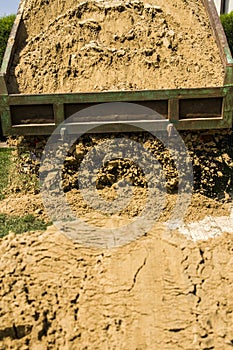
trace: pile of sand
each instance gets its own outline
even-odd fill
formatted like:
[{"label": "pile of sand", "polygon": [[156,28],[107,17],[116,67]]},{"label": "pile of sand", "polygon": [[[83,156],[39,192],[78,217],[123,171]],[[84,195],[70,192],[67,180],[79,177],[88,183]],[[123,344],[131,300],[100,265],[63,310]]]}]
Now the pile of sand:
[{"label": "pile of sand", "polygon": [[166,232],[163,227],[156,226],[149,235],[120,248],[108,250],[85,248],[73,243],[51,227],[46,233],[28,233],[18,236],[11,235],[0,241],[1,254],[0,261],[0,277],[1,281],[0,298],[0,349],[30,350],[59,349],[76,350],[113,349],[120,350],[177,349],[204,350],[208,349],[225,350],[232,348],[233,338],[232,326],[233,316],[232,240],[229,234],[215,239],[195,244],[180,234]]},{"label": "pile of sand", "polygon": [[[52,349],[73,350],[118,350],[179,349],[205,350],[209,349],[224,350],[231,349],[233,344],[232,257],[233,246],[230,233],[207,241],[193,242],[177,232],[167,231],[161,223],[137,240],[120,248],[108,249],[87,248],[72,242],[52,227],[45,232],[26,233],[16,236],[12,234],[0,240],[0,349],[37,350]],[[11,92],[37,93],[46,92],[94,91],[128,89],[158,89],[188,87],[219,86],[223,84],[223,69],[207,16],[201,1],[194,0],[140,1],[101,1],[27,0],[23,20],[25,28],[25,41],[15,54],[9,83]],[[202,195],[219,196],[227,201],[231,194],[233,158],[230,133],[199,133],[182,134],[193,161],[195,190],[199,193],[193,196],[185,221],[201,220],[205,215],[229,215],[231,204],[209,199]],[[75,185],[77,170],[80,160],[93,145],[98,142],[97,138],[88,137],[78,143],[68,155],[70,163],[65,165],[64,184],[67,199],[73,210],[93,223],[97,231],[102,222],[102,217],[95,216],[84,203]],[[18,197],[12,196],[1,202],[0,211],[13,215],[23,215],[27,212],[47,219],[40,196],[28,195]],[[44,147],[45,139],[38,137],[26,138],[17,151],[19,169],[28,168],[30,173],[38,167],[37,161]],[[162,164],[168,187],[174,190],[175,168],[166,150],[153,140],[147,137],[136,139],[146,145]],[[145,188],[139,188],[133,202],[117,219],[121,224],[138,216],[145,203]],[[128,167],[122,168],[120,172],[111,163],[102,172],[99,182],[104,187],[108,178],[127,177]],[[171,193],[162,213],[161,221],[167,220],[176,198]],[[111,188],[102,188],[102,196],[111,200],[113,194]],[[134,179],[135,184],[142,184],[140,172]]]},{"label": "pile of sand", "polygon": [[[232,130],[223,130],[179,132],[185,144],[193,166],[194,184],[194,188],[195,192],[212,198],[225,199],[232,197],[233,189],[233,171]],[[16,192],[21,191],[26,186],[19,179],[18,173],[37,174],[42,154],[48,138],[37,136],[28,136],[9,141],[15,148],[13,161],[16,165],[12,171],[11,180],[11,191]],[[178,179],[176,165],[176,161],[166,146],[154,136],[145,132],[144,133],[116,134],[115,137],[119,137],[131,140],[141,145],[145,148],[145,160],[148,151],[152,154],[155,159],[161,164],[166,181],[166,189],[170,194],[177,190]],[[72,189],[78,188],[78,177],[80,164],[86,155],[97,146],[101,149],[101,144],[113,138],[113,135],[105,134],[92,135],[90,134],[81,137],[73,144],[64,160],[63,187],[66,192]],[[98,169],[97,186],[100,190],[106,186],[110,186],[122,179],[128,179],[136,186],[145,187],[146,181],[143,171],[138,164],[126,159],[117,161],[113,160],[102,164],[104,166]],[[28,191],[31,182],[33,187],[35,184],[29,176],[26,190]],[[53,163],[53,158],[51,158],[51,167],[57,168]]]},{"label": "pile of sand", "polygon": [[105,1],[101,0],[87,1],[41,1],[31,0],[26,2],[23,24],[25,28],[25,39],[16,51],[11,71],[11,76],[8,83],[10,92],[37,93],[72,92],[83,92],[113,90],[164,89],[176,88],[221,86],[223,82],[223,68],[207,15],[201,1],[168,0],[164,1],[152,0],[148,2],[140,0],[118,1]]}]

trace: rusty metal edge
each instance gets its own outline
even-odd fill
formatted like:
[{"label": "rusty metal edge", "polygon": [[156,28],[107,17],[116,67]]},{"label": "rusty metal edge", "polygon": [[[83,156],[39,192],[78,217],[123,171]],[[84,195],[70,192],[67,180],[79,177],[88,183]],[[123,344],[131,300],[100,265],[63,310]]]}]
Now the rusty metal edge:
[{"label": "rusty metal edge", "polygon": [[[64,105],[71,103],[77,104],[88,103],[118,102],[132,102],[136,103],[141,101],[154,100],[163,100],[167,101],[169,114],[168,119],[175,124],[178,129],[207,129],[231,127],[231,110],[232,92],[232,87],[224,87],[216,88],[208,88],[161,90],[125,91],[94,93],[84,93],[32,95],[8,95],[5,103],[8,108],[4,115],[3,121],[4,127],[4,134],[21,135],[50,134],[52,130],[64,120]],[[226,121],[222,118],[215,118],[215,117],[204,119],[193,119],[179,120],[179,100],[186,99],[200,99],[202,98],[223,98],[224,101],[222,110],[226,115]],[[6,120],[7,115],[10,121],[10,106],[24,105],[31,106],[41,104],[53,104],[55,127],[46,124],[9,126],[9,121]],[[116,132],[119,128],[114,126],[112,130],[110,126],[108,131]],[[154,125],[154,121],[147,121],[148,125]],[[135,131],[130,127],[130,120],[127,130]],[[175,111],[170,109],[175,106]]]},{"label": "rusty metal edge", "polygon": [[8,93],[6,82],[5,78],[5,74],[1,73],[0,74],[0,98],[1,100],[1,95],[7,95]]},{"label": "rusty metal edge", "polygon": [[[98,123],[98,127],[99,128],[95,129],[97,123],[93,123],[93,129],[89,129],[88,133],[99,133],[126,132],[141,131],[145,131],[145,129],[149,131],[154,131],[160,129],[165,131],[165,127],[169,121],[164,119],[164,123],[160,122],[160,125],[154,121],[147,120],[147,121],[142,120],[135,123],[135,120],[133,123],[137,125],[131,125],[130,122],[126,123],[120,122],[116,122],[108,123],[108,126],[104,121],[102,129],[100,123]],[[182,120],[175,126],[177,130],[197,130],[220,129],[226,129],[230,128],[229,120],[224,120],[220,118],[215,118],[211,119],[211,129],[210,126],[210,120],[207,118],[202,120],[190,119]],[[25,126],[20,125],[20,126],[9,127],[7,131],[11,135],[25,135],[25,133],[28,135],[49,135],[54,132],[57,126],[51,124],[47,124],[43,126],[39,125]],[[84,124],[85,123],[80,123],[80,127],[76,124],[74,132],[80,133]]]},{"label": "rusty metal edge", "polygon": [[6,49],[4,55],[2,64],[0,70],[0,74],[2,75],[6,75],[10,66],[13,56],[17,38],[18,28],[19,28],[23,13],[26,0],[21,0],[19,6],[14,23],[9,37]]},{"label": "rusty metal edge", "polygon": [[25,94],[9,94],[9,104],[14,105],[23,104],[27,105],[34,104],[55,104],[78,103],[119,102],[127,101],[127,102],[155,100],[167,100],[176,98],[180,99],[181,98],[206,98],[225,97],[229,91],[229,87],[200,88],[180,89],[158,90],[149,90],[127,91],[113,91],[89,93],[71,93],[49,94],[33,94],[29,95]]},{"label": "rusty metal edge", "polygon": [[205,8],[209,18],[214,37],[215,37],[218,47],[220,51],[222,61],[224,65],[225,66],[229,64],[233,64],[233,59],[231,53],[225,33],[219,16],[217,12],[217,10],[213,0],[201,0]]},{"label": "rusty metal edge", "polygon": [[220,18],[217,12],[217,10],[213,0],[201,0],[207,12],[210,22],[213,33],[215,39],[220,52],[220,55],[225,72],[224,82],[224,86],[233,84],[233,60],[231,52],[228,43]]}]

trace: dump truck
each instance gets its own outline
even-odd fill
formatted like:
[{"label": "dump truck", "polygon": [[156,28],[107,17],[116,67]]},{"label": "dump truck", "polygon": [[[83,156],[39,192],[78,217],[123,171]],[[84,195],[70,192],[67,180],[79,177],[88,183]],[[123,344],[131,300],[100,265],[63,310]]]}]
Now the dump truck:
[{"label": "dump truck", "polygon": [[[8,43],[0,73],[0,106],[3,135],[49,135],[65,120],[75,113],[89,106],[101,103],[112,102],[130,102],[147,106],[164,117],[164,123],[171,123],[179,130],[219,129],[232,127],[233,99],[233,61],[224,31],[215,7],[213,0],[201,0],[204,6],[209,19],[213,35],[216,41],[219,53],[224,70],[224,80],[222,86],[214,87],[147,90],[121,91],[80,92],[60,93],[39,93],[35,94],[21,93],[12,93],[9,89],[8,83],[9,77],[12,72],[12,63],[15,58],[16,48],[20,46],[25,29],[23,16],[25,0],[20,3],[18,11]],[[99,120],[97,124],[94,120],[87,121],[93,126],[104,124],[106,132],[123,131],[133,131],[133,127],[151,130],[156,128],[157,120],[143,119],[134,120],[134,127],[130,125],[130,120],[123,120],[119,117],[109,119]],[[71,130],[81,130],[86,121],[80,120],[72,124]]]}]

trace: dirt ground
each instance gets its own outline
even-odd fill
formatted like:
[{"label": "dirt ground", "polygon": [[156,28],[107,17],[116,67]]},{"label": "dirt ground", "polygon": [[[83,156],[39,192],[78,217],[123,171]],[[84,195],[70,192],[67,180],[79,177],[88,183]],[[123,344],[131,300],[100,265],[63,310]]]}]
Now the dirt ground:
[{"label": "dirt ground", "polygon": [[[43,204],[43,201],[40,194],[13,194],[0,202],[0,213],[5,213],[14,216],[23,216],[27,214],[32,214],[48,222],[49,222],[49,218]],[[183,220],[187,223],[201,220],[208,216],[229,216],[232,204],[231,201],[224,202],[209,198],[201,194],[195,193],[192,197],[192,201],[188,208]],[[142,210],[147,200],[147,193],[145,189],[140,188],[136,188],[133,198],[129,205],[119,214],[122,219],[128,220],[138,216]],[[76,214],[80,217],[88,219],[93,213],[93,209],[87,205],[79,190],[73,189],[66,194],[67,201]],[[166,202],[161,213],[159,221],[164,222],[168,220],[177,198],[177,194],[168,194],[166,197]],[[111,200],[113,197],[114,189],[110,188],[111,189],[104,189],[98,192],[106,199]],[[100,220],[107,217],[103,215],[94,212],[95,218]]]},{"label": "dirt ground", "polygon": [[[161,213],[159,219],[150,230],[131,242],[120,247],[106,248],[87,247],[71,240],[55,226],[49,227],[46,232],[33,232],[15,236],[13,233],[0,240],[1,251],[0,272],[1,285],[0,290],[0,349],[68,349],[123,349],[142,350],[155,349],[210,349],[223,350],[232,348],[233,340],[232,270],[233,264],[232,223],[232,169],[231,130],[222,131],[186,133],[182,135],[189,150],[193,163],[195,188],[190,205],[184,217],[184,225],[190,225],[193,235],[179,229],[170,229],[165,224],[169,219],[178,195],[167,190],[165,203],[160,206]],[[84,201],[79,189],[75,188],[77,167],[86,151],[90,151],[95,144],[102,143],[103,135],[85,137],[74,144],[67,157],[63,184],[67,201],[76,215],[91,225],[94,238],[100,228],[104,227],[108,230],[130,223],[140,215],[147,200],[147,187],[136,186],[132,200],[126,208],[111,217],[94,210]],[[15,215],[33,214],[49,222],[40,194],[21,192],[10,195],[0,203],[0,212]],[[135,171],[135,167],[118,163],[121,170],[118,174],[111,161],[101,172],[98,191],[102,198],[109,201],[115,198],[116,185],[106,186],[106,178],[116,179]],[[167,151],[156,141],[145,135],[132,134],[134,140],[143,142],[163,164],[167,177],[167,189],[173,189],[174,166],[169,159]],[[40,150],[46,141],[37,137],[15,142],[21,167],[32,170],[33,166],[25,155],[25,150]],[[215,223],[218,218],[229,225],[216,233]],[[135,184],[143,184],[142,173],[136,173]],[[208,226],[212,221],[214,227]],[[24,157],[20,158],[21,151]]]},{"label": "dirt ground", "polygon": [[202,1],[193,0],[185,1],[181,0],[151,1],[106,1],[100,0],[83,2],[70,0],[65,2],[56,0],[50,1],[31,0],[26,2],[23,25],[25,37],[15,54],[10,79],[8,83],[10,92],[34,93],[79,92],[123,90],[160,89],[210,87],[223,85],[224,72],[219,53]]},{"label": "dirt ground", "polygon": [[[147,135],[139,139],[157,158],[165,171],[167,193],[158,222],[147,232],[128,244],[111,248],[86,247],[71,240],[54,225],[49,227],[46,232],[26,232],[20,235],[12,233],[0,240],[0,350],[158,350],[227,350],[233,348],[233,247],[232,234],[225,230],[215,235],[201,220],[207,219],[211,222],[218,218],[227,222],[232,215],[233,174],[232,133],[228,131],[184,133],[183,137],[191,156],[194,172],[194,190],[191,203],[184,217],[184,225],[199,223],[196,239],[166,225],[177,198],[176,188],[177,182],[176,169],[167,150]],[[11,92],[30,93],[181,88],[186,87],[220,86],[223,82],[223,69],[215,41],[202,2],[197,0],[137,1],[123,1],[26,0],[26,7],[23,17],[22,43],[15,55],[8,85]],[[133,221],[142,211],[147,199],[147,189],[144,185],[141,174],[129,163],[117,170],[110,161],[98,178],[98,190],[101,197],[110,201],[115,197],[114,180],[121,176],[125,177],[132,171],[137,174],[133,179],[136,189],[132,200],[126,208],[111,218],[92,209],[84,201],[76,184],[76,172],[82,158],[91,147],[100,141],[89,137],[81,140],[68,155],[64,167],[63,186],[67,200],[76,215],[93,225],[93,233],[104,225],[110,231],[117,226]],[[0,213],[15,215],[33,214],[50,222],[40,194],[22,190],[17,180],[17,170],[26,180],[28,173],[38,171],[38,162],[46,142],[45,138],[33,137],[19,142],[15,152],[16,168],[10,179],[11,194],[0,203]],[[204,231],[215,238],[200,239]]]},{"label": "dirt ground", "polygon": [[[161,222],[167,220],[178,195],[168,195],[166,204],[163,209],[160,223],[155,224],[153,228],[139,239],[121,247],[109,249],[85,247],[78,244],[69,239],[54,226],[49,227],[46,232],[34,232],[17,235],[11,234],[1,240],[0,273],[1,284],[0,291],[0,349],[28,349],[92,349],[165,349],[210,349],[223,350],[232,348],[233,338],[232,328],[233,316],[232,291],[233,246],[231,234],[225,233],[218,237],[194,242],[189,238],[175,230],[170,230]],[[233,203],[210,199],[200,194],[194,194],[185,218],[185,222],[195,222],[206,217],[229,216]],[[47,220],[40,194],[10,195],[0,203],[0,211],[12,215],[23,215],[30,213]],[[102,216],[89,208],[82,199],[78,190],[73,189],[65,194],[71,206],[81,218],[97,226],[107,225]],[[137,216],[145,203],[146,189],[138,188],[132,201],[125,211],[113,219],[120,224],[125,223]],[[113,189],[108,188],[99,191],[105,200],[113,198]]]},{"label": "dirt ground", "polygon": [[233,290],[232,277],[232,237],[228,234],[206,241],[194,243],[179,233],[168,231],[160,225],[156,225],[149,234],[125,246],[109,250],[86,248],[73,243],[53,227],[49,228],[45,233],[35,232],[16,236],[12,234],[1,240],[1,290],[1,310],[0,349],[123,349],[213,349],[224,350],[232,348],[233,338],[232,328],[233,316],[232,294]]}]

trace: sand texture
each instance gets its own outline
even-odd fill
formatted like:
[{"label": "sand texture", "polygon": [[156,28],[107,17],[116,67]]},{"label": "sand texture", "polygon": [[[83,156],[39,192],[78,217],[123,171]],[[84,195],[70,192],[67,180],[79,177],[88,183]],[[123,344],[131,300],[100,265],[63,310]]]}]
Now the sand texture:
[{"label": "sand texture", "polygon": [[78,92],[87,92],[115,90],[165,89],[207,87],[222,86],[224,73],[218,49],[202,1],[192,0],[168,0],[164,1],[152,0],[148,2],[140,0],[136,1],[63,1],[57,0],[49,1],[27,0],[23,20],[24,33],[21,37],[21,41],[15,54],[8,83],[10,92],[33,93]]},{"label": "sand texture", "polygon": [[[126,350],[208,350],[231,350],[233,342],[233,306],[232,302],[233,284],[233,246],[232,235],[226,230],[216,234],[216,227],[209,231],[205,221],[191,230],[199,239],[192,242],[191,237],[175,231],[168,231],[162,222],[156,224],[149,232],[129,244],[116,248],[108,249],[87,247],[74,243],[54,227],[50,227],[45,233],[39,232],[16,235],[12,234],[0,240],[0,349],[33,350],[85,350]],[[184,219],[190,223],[207,218],[213,222],[221,217],[226,223],[232,211],[232,194],[229,190],[232,179],[232,151],[227,134],[220,136],[217,132],[212,135],[189,135],[187,142],[199,149],[194,160],[194,169],[199,175],[199,190],[193,194],[192,202]],[[46,220],[46,214],[39,195],[17,193],[1,202],[0,211],[9,215],[24,215],[29,212]],[[94,226],[92,231],[94,238],[100,226],[107,226],[102,216],[86,206],[77,189],[66,192],[67,199],[74,211]],[[119,215],[112,218],[112,224],[123,224],[137,217],[145,204],[144,188],[139,188],[130,206]],[[224,202],[204,196],[206,182],[218,191],[218,195],[227,195]],[[170,194],[162,213],[161,221],[167,220],[176,199],[176,194]],[[89,138],[74,148],[77,153],[88,149],[96,139]],[[113,188],[106,187],[101,190],[103,198],[113,198]],[[67,172],[67,178],[72,186],[74,174]],[[213,238],[199,240],[205,234]],[[109,166],[105,175],[112,174]],[[223,176],[217,174],[221,170]]]},{"label": "sand texture", "polygon": [[[160,220],[154,227],[136,240],[123,246],[107,249],[81,246],[69,239],[54,226],[49,227],[46,232],[32,232],[19,235],[11,233],[0,241],[0,350],[212,350],[231,350],[233,345],[233,247],[232,234],[222,231],[221,235],[209,232],[209,240],[194,240],[180,232],[168,230],[164,224],[167,220],[176,200],[177,174],[168,152],[159,143],[145,135],[140,140],[134,135],[134,139],[143,143],[161,163],[166,177],[167,201],[162,209]],[[200,0],[179,0],[123,1],[27,0],[23,17],[22,36],[12,64],[8,85],[12,93],[41,93],[119,90],[160,89],[192,87],[219,86],[223,84],[223,69],[207,16]],[[182,133],[190,153],[194,170],[194,191],[192,201],[183,220],[187,223],[214,217],[228,218],[232,214],[233,170],[232,132]],[[77,187],[77,167],[84,156],[100,138],[88,136],[84,138],[69,151],[64,168],[63,185],[67,200],[75,213],[93,224],[92,232],[94,236],[100,227],[106,224],[102,216],[89,208],[82,198]],[[113,223],[123,224],[137,217],[145,204],[146,194],[141,173],[128,163],[116,165],[111,161],[100,173],[98,190],[103,197],[111,201],[115,194],[114,183],[121,178],[126,178],[133,172],[135,187],[140,185],[132,202],[125,210],[113,217]],[[0,213],[11,215],[23,215],[30,213],[49,221],[39,194],[27,193],[23,195],[15,173],[11,179],[11,191],[15,193],[0,202]],[[38,136],[24,139],[14,152],[19,171],[37,172],[38,162],[47,139]],[[207,228],[198,225],[200,238]]]},{"label": "sand texture", "polygon": [[88,249],[74,244],[52,227],[45,233],[26,233],[20,236],[11,235],[0,241],[1,249],[0,263],[1,267],[0,311],[1,315],[0,338],[0,349],[31,350],[60,349],[79,350],[90,349],[145,350],[168,349],[200,350],[209,349],[224,350],[231,349],[233,340],[232,267],[232,237],[226,234],[213,240],[196,244],[189,241],[182,235],[166,232],[162,226],[157,226],[147,236],[121,248],[109,250]]}]

